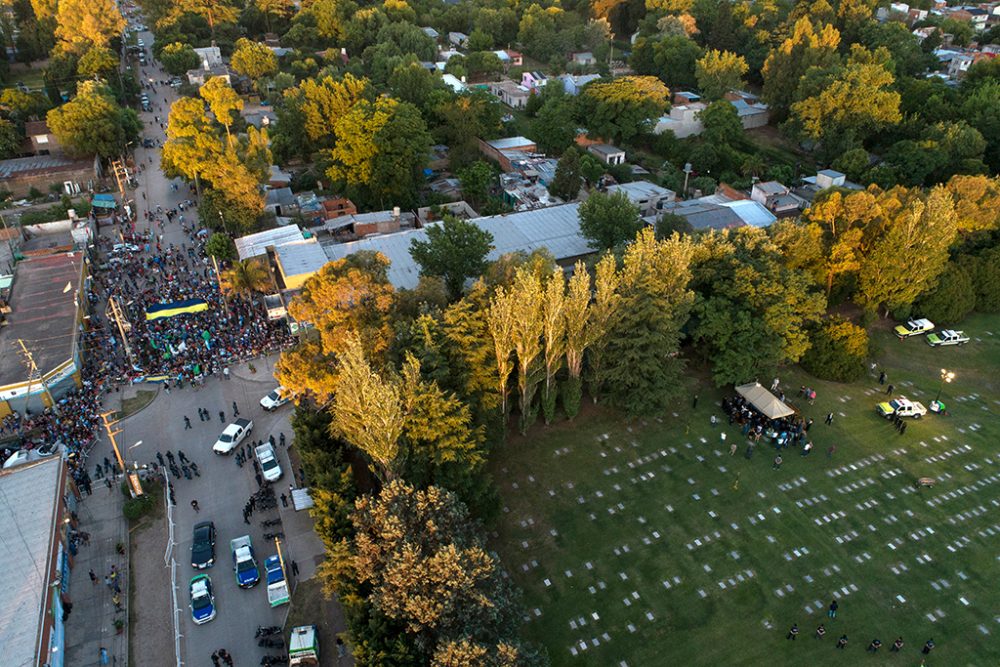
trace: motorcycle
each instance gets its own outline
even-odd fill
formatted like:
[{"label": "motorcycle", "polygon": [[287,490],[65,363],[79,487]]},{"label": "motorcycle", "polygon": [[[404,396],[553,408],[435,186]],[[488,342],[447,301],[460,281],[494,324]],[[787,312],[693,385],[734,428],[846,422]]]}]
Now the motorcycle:
[{"label": "motorcycle", "polygon": [[266,637],[258,640],[258,646],[265,648],[277,648],[279,649],[284,648],[285,644],[284,640],[280,637],[276,638],[270,638]]},{"label": "motorcycle", "polygon": [[262,658],[260,664],[264,667],[269,667],[275,665],[284,665],[288,664],[288,658],[283,656],[273,656],[269,655]]},{"label": "motorcycle", "polygon": [[261,527],[268,527],[281,525],[281,518],[276,518],[278,519],[266,520],[261,522]]},{"label": "motorcycle", "polygon": [[272,533],[264,533],[264,539],[270,540],[277,539],[283,539],[284,537],[283,532],[276,532]]},{"label": "motorcycle", "polygon": [[281,626],[258,626],[256,631],[255,638],[264,637],[281,633]]}]

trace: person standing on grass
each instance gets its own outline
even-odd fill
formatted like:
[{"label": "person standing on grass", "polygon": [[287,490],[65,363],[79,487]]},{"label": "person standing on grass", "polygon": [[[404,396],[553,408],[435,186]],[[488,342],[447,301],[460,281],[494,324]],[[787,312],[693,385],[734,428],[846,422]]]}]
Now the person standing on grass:
[{"label": "person standing on grass", "polygon": [[900,635],[894,642],[890,650],[892,652],[899,652],[904,644],[903,639]]},{"label": "person standing on grass", "polygon": [[899,432],[900,436],[904,434],[907,427],[907,423],[903,422],[900,427]]},{"label": "person standing on grass", "polygon": [[836,450],[836,445],[832,445],[828,448],[827,453],[827,459],[831,459]]},{"label": "person standing on grass", "polygon": [[799,630],[797,624],[793,623],[787,635],[786,639],[791,640],[796,640]]},{"label": "person standing on grass", "polygon": [[879,639],[875,638],[871,642],[866,650],[873,653],[877,653],[880,648],[882,643]]},{"label": "person standing on grass", "polygon": [[824,624],[820,624],[816,629],[815,638],[820,639],[824,638],[826,631]]},{"label": "person standing on grass", "polygon": [[735,442],[731,444],[730,449],[730,455],[733,457],[738,449],[738,443]]},{"label": "person standing on grass", "polygon": [[838,612],[839,605],[836,599],[834,599],[829,606],[828,615],[831,618],[836,618],[837,610]]},{"label": "person standing on grass", "polygon": [[848,637],[845,633],[837,640],[836,648],[840,649],[844,649],[848,642]]},{"label": "person standing on grass", "polygon": [[779,470],[783,462],[782,458],[779,453],[775,458],[773,462],[773,466],[772,466],[774,470]]},{"label": "person standing on grass", "polygon": [[931,653],[935,646],[933,639],[930,639],[926,641],[922,651],[923,654],[927,655]]},{"label": "person standing on grass", "polygon": [[894,385],[890,383],[887,387],[886,394],[888,395],[892,395],[894,390]]},{"label": "person standing on grass", "polygon": [[831,411],[827,416],[825,420],[825,424],[828,425],[832,425],[834,419],[834,415]]},{"label": "person standing on grass", "polygon": [[878,381],[880,385],[884,385],[885,383],[886,378],[886,374],[884,370],[880,372]]}]

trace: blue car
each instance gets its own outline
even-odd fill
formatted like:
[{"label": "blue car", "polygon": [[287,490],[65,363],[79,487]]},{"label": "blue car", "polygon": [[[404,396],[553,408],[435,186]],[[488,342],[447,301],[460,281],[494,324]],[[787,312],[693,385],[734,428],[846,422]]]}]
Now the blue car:
[{"label": "blue car", "polygon": [[230,541],[235,576],[238,584],[242,588],[251,588],[259,582],[259,570],[256,562],[250,536],[246,535]]},{"label": "blue car", "polygon": [[215,619],[216,613],[212,584],[209,576],[205,574],[200,574],[191,579],[189,588],[190,594],[190,606],[194,623],[200,625]]}]

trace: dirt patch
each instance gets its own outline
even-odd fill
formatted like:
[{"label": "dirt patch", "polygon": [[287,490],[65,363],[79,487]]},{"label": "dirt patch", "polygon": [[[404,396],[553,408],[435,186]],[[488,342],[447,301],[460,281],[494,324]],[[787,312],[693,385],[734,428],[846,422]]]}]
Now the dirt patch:
[{"label": "dirt patch", "polygon": [[320,662],[321,667],[346,667],[354,663],[347,655],[338,660],[337,656],[336,641],[338,632],[344,631],[343,622],[339,612],[339,607],[333,599],[327,600],[324,596],[321,582],[317,577],[309,580],[299,582],[292,595],[290,611],[285,624],[285,634],[286,646],[292,628],[305,625],[316,625],[319,634]]},{"label": "dirt patch", "polygon": [[134,396],[127,398],[123,398],[121,402],[121,408],[115,417],[120,420],[127,418],[139,412],[151,404],[158,394],[158,391],[142,390],[138,390]]}]

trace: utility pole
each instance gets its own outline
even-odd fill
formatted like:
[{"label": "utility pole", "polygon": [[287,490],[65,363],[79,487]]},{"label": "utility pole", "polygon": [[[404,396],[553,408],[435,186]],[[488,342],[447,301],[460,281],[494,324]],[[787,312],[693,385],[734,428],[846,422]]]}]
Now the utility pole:
[{"label": "utility pole", "polygon": [[127,471],[126,466],[117,442],[115,436],[123,432],[119,429],[112,431],[112,427],[116,425],[118,421],[109,419],[113,412],[101,413],[102,422],[113,448],[116,460],[123,473],[129,481],[130,491],[133,498],[143,495],[141,484],[137,473]]},{"label": "utility pole", "polygon": [[25,402],[26,411],[30,398],[30,394],[31,386],[36,375],[40,382],[52,408],[58,415],[59,411],[58,406],[50,392],[44,379],[38,369],[31,352],[22,339],[18,339],[18,343],[24,356],[29,375],[28,390]]},{"label": "utility pole", "polygon": [[113,318],[117,325],[125,351],[134,370],[139,368],[129,343],[127,332],[131,330],[131,323],[124,317],[120,303],[120,297],[116,295],[111,295],[108,300],[109,317]]}]

